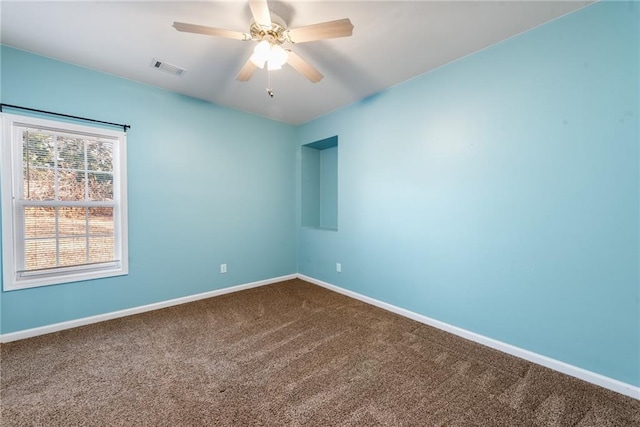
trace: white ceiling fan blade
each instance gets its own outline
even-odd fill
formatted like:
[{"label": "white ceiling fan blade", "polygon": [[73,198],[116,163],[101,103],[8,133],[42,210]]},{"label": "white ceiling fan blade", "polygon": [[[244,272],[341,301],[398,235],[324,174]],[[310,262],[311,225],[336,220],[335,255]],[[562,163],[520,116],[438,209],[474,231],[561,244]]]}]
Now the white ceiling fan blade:
[{"label": "white ceiling fan blade", "polygon": [[315,24],[288,30],[287,32],[289,40],[293,43],[301,43],[324,39],[332,38],[347,37],[352,35],[354,26],[348,18]]},{"label": "white ceiling fan blade", "polygon": [[256,23],[263,27],[270,27],[272,23],[271,20],[270,13],[268,5],[267,0],[249,0],[249,5],[253,16]]},{"label": "white ceiling fan blade", "polygon": [[252,76],[258,67],[249,59],[243,66],[238,75],[236,79],[239,81],[244,82],[249,80]]},{"label": "white ceiling fan blade", "polygon": [[244,41],[251,40],[251,35],[246,33],[235,31],[211,27],[198,25],[179,22],[174,22],[173,27],[177,30],[183,32],[194,33],[240,40]]},{"label": "white ceiling fan blade", "polygon": [[287,49],[288,57],[287,63],[298,72],[304,76],[309,80],[314,83],[321,81],[324,76],[320,72],[307,62],[295,53]]}]

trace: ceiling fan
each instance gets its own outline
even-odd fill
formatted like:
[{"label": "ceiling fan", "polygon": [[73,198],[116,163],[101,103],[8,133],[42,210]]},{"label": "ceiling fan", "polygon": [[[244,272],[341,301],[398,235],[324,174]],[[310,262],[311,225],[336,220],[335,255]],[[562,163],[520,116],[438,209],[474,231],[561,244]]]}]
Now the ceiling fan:
[{"label": "ceiling fan", "polygon": [[[250,9],[253,16],[253,20],[248,33],[180,22],[174,22],[173,27],[178,31],[194,33],[227,38],[243,41],[254,41],[258,42],[251,56],[241,69],[236,79],[240,81],[248,81],[258,68],[262,69],[266,66],[269,71],[279,69],[286,63],[313,83],[319,82],[324,77],[319,71],[289,48],[283,48],[281,45],[302,43],[326,39],[352,36],[354,26],[348,18],[305,26],[293,29],[288,29],[286,24],[281,18],[270,11],[267,0],[249,0]],[[266,91],[273,98],[273,90],[269,86]]]}]

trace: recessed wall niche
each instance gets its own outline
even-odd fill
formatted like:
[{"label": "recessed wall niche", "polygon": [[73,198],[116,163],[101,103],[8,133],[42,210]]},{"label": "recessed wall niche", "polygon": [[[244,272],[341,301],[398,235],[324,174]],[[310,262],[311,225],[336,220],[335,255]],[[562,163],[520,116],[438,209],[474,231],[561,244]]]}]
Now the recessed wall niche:
[{"label": "recessed wall niche", "polygon": [[338,230],[338,136],[328,138],[301,146],[301,227],[331,230]]}]

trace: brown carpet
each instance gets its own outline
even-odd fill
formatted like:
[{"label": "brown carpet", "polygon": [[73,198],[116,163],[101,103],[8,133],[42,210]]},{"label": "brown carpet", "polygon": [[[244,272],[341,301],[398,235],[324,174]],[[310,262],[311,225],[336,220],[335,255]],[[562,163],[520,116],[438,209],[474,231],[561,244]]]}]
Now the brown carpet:
[{"label": "brown carpet", "polygon": [[640,401],[611,392],[298,280],[290,281],[39,337],[1,345],[1,426],[27,425],[42,426],[176,426],[253,425],[276,426],[298,425],[337,426],[351,425],[426,426],[640,426]]}]

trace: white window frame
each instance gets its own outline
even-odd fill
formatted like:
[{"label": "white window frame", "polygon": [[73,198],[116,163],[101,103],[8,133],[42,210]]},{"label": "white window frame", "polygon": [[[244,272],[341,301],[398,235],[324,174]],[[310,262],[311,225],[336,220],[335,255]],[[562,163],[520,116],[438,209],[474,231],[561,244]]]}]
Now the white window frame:
[{"label": "white window frame", "polygon": [[[3,290],[8,291],[117,276],[128,275],[128,250],[126,133],[114,130],[71,123],[3,113],[1,119],[0,163],[2,167],[0,189],[2,212],[2,250]],[[94,265],[90,264],[65,268],[61,267],[40,272],[34,271],[27,274],[18,272],[20,245],[24,245],[24,232],[20,217],[16,213],[19,208],[20,201],[18,197],[22,194],[22,140],[19,135],[18,127],[31,127],[49,129],[61,132],[107,137],[114,140],[113,157],[113,196],[114,220],[115,262]]]}]

